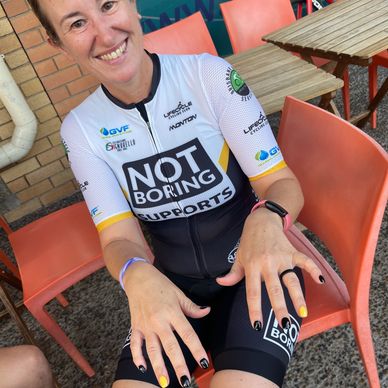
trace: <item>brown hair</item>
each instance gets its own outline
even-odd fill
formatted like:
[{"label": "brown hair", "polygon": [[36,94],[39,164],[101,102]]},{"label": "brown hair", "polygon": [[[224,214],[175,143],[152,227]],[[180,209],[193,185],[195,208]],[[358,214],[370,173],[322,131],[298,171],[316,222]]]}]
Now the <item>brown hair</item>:
[{"label": "brown hair", "polygon": [[54,28],[41,8],[40,3],[39,5],[39,0],[27,0],[31,7],[34,13],[37,17],[42,25],[45,29],[48,36],[54,44],[59,44],[60,40]]}]

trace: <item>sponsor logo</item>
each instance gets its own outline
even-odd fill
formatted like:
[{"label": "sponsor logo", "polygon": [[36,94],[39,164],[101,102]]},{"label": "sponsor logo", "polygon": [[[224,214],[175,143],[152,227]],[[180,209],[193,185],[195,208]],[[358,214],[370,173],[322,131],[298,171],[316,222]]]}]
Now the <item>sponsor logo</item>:
[{"label": "sponsor logo", "polygon": [[83,192],[87,190],[87,185],[88,187],[89,183],[90,182],[86,181],[82,183],[79,183],[78,181],[80,191]]},{"label": "sponsor logo", "polygon": [[66,156],[70,151],[69,148],[66,142],[62,139],[62,144],[64,148]]},{"label": "sponsor logo", "polygon": [[106,151],[110,152],[111,151],[116,151],[118,152],[125,151],[129,148],[135,145],[135,139],[131,139],[127,140],[128,139],[121,139],[123,140],[114,141],[106,143],[105,147]]},{"label": "sponsor logo", "polygon": [[260,115],[258,119],[246,129],[244,129],[244,133],[247,134],[249,134],[248,133],[252,135],[257,132],[268,124],[268,120],[264,114],[262,113],[264,112],[260,112]]},{"label": "sponsor logo", "polygon": [[252,95],[251,91],[250,90],[243,79],[240,76],[233,68],[229,67],[227,70],[226,79],[229,92],[232,94],[236,93],[241,96],[241,100],[243,101],[247,101],[251,99]]},{"label": "sponsor logo", "polygon": [[145,208],[156,207],[161,205],[170,204],[171,200],[176,201],[180,201],[197,195],[207,191],[216,186],[222,181],[222,175],[207,154],[197,138],[185,144],[165,152],[143,159],[137,161],[133,161],[123,164],[123,170],[125,174],[129,190],[131,203],[136,208]]},{"label": "sponsor logo", "polygon": [[129,330],[129,332],[124,342],[123,349],[128,346],[130,345],[132,333],[132,326]]},{"label": "sponsor logo", "polygon": [[170,126],[169,129],[171,131],[184,125],[196,119],[197,118],[197,114],[194,114]]},{"label": "sponsor logo", "polygon": [[238,240],[235,246],[229,254],[227,258],[227,261],[232,264],[235,262],[236,257],[238,248],[240,244],[240,240]]},{"label": "sponsor logo", "polygon": [[288,357],[290,359],[295,347],[300,330],[300,326],[296,319],[290,314],[289,317],[290,317],[291,325],[289,329],[283,329],[279,324],[272,309],[271,309],[270,313],[264,334],[263,338],[266,340],[271,342],[279,347],[284,350]]},{"label": "sponsor logo", "polygon": [[99,206],[97,206],[93,208],[90,212],[91,217],[94,218],[102,214],[102,211],[99,210]]},{"label": "sponsor logo", "polygon": [[[267,162],[276,156],[280,151],[279,147],[278,146],[274,146],[276,147],[273,147],[269,150],[260,150],[256,153],[255,158],[257,161],[262,162]],[[259,165],[263,164],[264,163],[260,163]]]},{"label": "sponsor logo", "polygon": [[105,127],[100,128],[99,132],[100,132],[102,138],[109,138],[117,136],[131,131],[128,124],[115,128],[113,128],[109,129]]},{"label": "sponsor logo", "polygon": [[164,117],[170,119],[174,118],[190,110],[192,105],[192,102],[190,101],[186,103],[188,104],[183,104],[181,103],[183,102],[179,101],[178,106],[174,109],[164,114]]}]

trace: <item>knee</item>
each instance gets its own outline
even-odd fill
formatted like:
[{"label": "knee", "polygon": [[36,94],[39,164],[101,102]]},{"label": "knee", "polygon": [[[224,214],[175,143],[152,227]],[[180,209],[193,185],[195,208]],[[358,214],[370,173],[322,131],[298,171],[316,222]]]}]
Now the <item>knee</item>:
[{"label": "knee", "polygon": [[[24,374],[30,382],[29,387],[52,387],[52,375],[50,367],[48,361],[38,347],[31,345],[23,345],[21,351],[20,363]],[[33,386],[31,383],[32,381],[34,384]]]}]

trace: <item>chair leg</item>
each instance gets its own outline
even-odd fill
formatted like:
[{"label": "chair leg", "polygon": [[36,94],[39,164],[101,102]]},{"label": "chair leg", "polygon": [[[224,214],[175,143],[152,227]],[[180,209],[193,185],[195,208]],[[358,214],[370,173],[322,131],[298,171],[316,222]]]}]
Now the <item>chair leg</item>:
[{"label": "chair leg", "polygon": [[302,17],[303,13],[303,4],[300,2],[298,2],[297,7],[297,19],[300,19]]},{"label": "chair leg", "polygon": [[307,14],[311,14],[313,11],[313,7],[312,0],[306,0],[306,8]]},{"label": "chair leg", "polygon": [[378,374],[374,348],[371,335],[369,316],[368,312],[361,314],[359,310],[357,318],[356,313],[352,312],[352,325],[355,337],[364,366],[369,383],[371,388],[380,388],[380,383]]},{"label": "chair leg", "polygon": [[66,307],[70,304],[69,303],[67,300],[63,295],[64,294],[60,294],[56,296],[57,301],[59,302],[61,306],[65,308]]},{"label": "chair leg", "polygon": [[[372,61],[372,64],[368,67],[369,79],[369,95],[370,101],[374,98],[377,92],[377,65],[375,65]],[[371,126],[373,129],[377,127],[377,115],[376,110],[372,113],[370,121]]]},{"label": "chair leg", "polygon": [[344,85],[342,89],[343,102],[344,108],[344,116],[346,120],[350,120],[351,115],[350,102],[350,87],[349,72],[348,67],[346,67],[343,73],[343,77]]},{"label": "chair leg", "polygon": [[35,318],[47,331],[68,354],[72,359],[87,376],[91,377],[95,375],[95,372],[87,361],[57,323],[48,313],[43,306],[32,306],[27,303],[25,303],[26,306]]}]

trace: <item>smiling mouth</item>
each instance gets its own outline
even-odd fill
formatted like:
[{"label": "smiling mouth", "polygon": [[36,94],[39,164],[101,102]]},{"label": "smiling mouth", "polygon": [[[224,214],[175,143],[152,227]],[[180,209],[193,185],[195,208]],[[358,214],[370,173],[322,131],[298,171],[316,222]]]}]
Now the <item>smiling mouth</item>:
[{"label": "smiling mouth", "polygon": [[126,49],[127,45],[127,40],[125,40],[121,46],[115,50],[111,52],[97,57],[99,59],[105,61],[111,61],[118,58],[122,56]]}]

